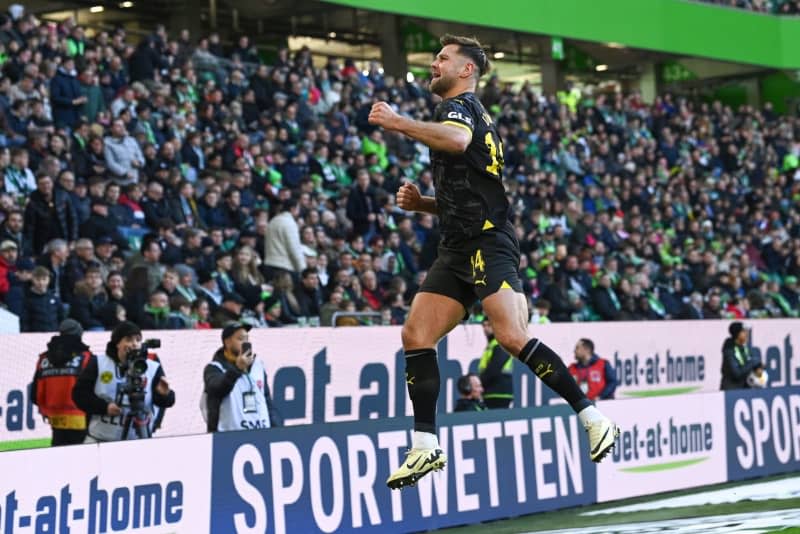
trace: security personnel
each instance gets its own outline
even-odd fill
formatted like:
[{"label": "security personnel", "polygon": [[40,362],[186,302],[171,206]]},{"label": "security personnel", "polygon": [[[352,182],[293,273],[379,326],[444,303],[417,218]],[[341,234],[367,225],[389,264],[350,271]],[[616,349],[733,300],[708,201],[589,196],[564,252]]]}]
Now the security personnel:
[{"label": "security personnel", "polygon": [[484,389],[483,398],[488,408],[492,409],[499,408],[508,408],[513,400],[513,383],[512,374],[513,358],[498,342],[494,336],[493,330],[488,320],[484,320],[482,324],[488,343],[483,353],[478,366],[479,377]]},{"label": "security personnel", "polygon": [[[124,386],[128,379],[126,375],[129,356],[140,350],[142,337],[141,330],[135,323],[125,321],[116,326],[106,347],[106,354],[91,357],[86,367],[81,374],[73,391],[73,401],[89,415],[87,443],[114,441],[125,439],[136,439],[135,421],[131,424],[127,436],[123,436],[123,426],[130,411],[130,403],[127,395],[119,395],[120,388]],[[175,402],[175,394],[164,377],[164,371],[156,358],[149,356],[146,360],[147,368],[143,375],[144,397],[144,407],[151,414],[148,423],[150,433],[154,430],[154,423],[156,419],[153,415],[156,407],[163,409],[173,406]]]},{"label": "security personnel", "polygon": [[250,325],[236,322],[228,325],[222,331],[223,346],[216,351],[211,362],[204,368],[204,378],[205,390],[200,406],[209,432],[268,428],[282,426],[282,419],[273,405],[265,369],[263,363],[255,357],[248,339]]},{"label": "security personnel", "polygon": [[482,397],[483,389],[481,382],[478,376],[473,373],[469,373],[461,377],[456,383],[460,396],[454,409],[455,412],[476,411],[485,411],[487,407]]},{"label": "security personnel", "polygon": [[591,401],[602,399],[613,399],[617,383],[616,374],[611,363],[594,353],[595,346],[592,340],[583,337],[577,343],[574,351],[576,362],[571,364],[568,369],[571,374],[581,389]]},{"label": "security personnel", "polygon": [[86,367],[91,356],[89,349],[81,340],[83,330],[80,323],[72,319],[66,319],[59,325],[59,334],[52,337],[47,346],[47,351],[39,355],[32,387],[33,402],[39,407],[39,411],[52,428],[52,446],[70,445],[83,443],[86,435],[86,414],[78,408],[72,399],[72,391],[82,370]]}]

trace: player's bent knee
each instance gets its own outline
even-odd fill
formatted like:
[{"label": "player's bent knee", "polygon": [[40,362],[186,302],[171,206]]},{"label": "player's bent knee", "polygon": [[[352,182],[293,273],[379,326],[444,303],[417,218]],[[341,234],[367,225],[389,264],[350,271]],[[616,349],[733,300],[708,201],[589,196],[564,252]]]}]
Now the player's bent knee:
[{"label": "player's bent knee", "polygon": [[516,356],[520,353],[527,342],[527,335],[524,329],[516,328],[509,328],[507,329],[495,329],[495,336],[499,344],[512,355]]},{"label": "player's bent knee", "polygon": [[432,348],[436,342],[428,339],[424,328],[416,326],[410,323],[407,323],[403,325],[401,332],[401,338],[404,349],[408,350],[413,349]]}]

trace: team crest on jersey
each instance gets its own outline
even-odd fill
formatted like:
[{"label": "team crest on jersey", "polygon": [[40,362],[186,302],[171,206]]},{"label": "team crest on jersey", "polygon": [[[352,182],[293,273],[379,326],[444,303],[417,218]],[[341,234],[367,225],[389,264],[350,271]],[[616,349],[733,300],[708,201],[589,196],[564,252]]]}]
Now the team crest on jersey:
[{"label": "team crest on jersey", "polygon": [[100,376],[100,381],[104,384],[108,384],[112,381],[113,377],[113,376],[112,372],[108,371],[104,371]]}]

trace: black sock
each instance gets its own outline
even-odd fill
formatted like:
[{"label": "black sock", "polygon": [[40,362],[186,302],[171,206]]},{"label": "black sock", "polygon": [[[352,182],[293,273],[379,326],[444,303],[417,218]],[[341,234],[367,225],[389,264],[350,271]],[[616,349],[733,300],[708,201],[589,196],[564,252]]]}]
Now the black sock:
[{"label": "black sock", "polygon": [[440,376],[435,349],[417,349],[405,351],[406,371],[406,382],[414,413],[414,430],[436,434],[436,408],[440,386]]},{"label": "black sock", "polygon": [[524,363],[546,384],[568,402],[577,413],[592,404],[581,390],[558,355],[540,340],[532,338],[520,352],[519,359]]}]

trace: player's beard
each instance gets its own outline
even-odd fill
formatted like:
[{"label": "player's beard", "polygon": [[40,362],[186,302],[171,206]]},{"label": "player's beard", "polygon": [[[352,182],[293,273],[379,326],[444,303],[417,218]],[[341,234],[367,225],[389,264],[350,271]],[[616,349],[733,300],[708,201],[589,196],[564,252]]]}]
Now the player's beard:
[{"label": "player's beard", "polygon": [[442,97],[446,94],[452,89],[456,82],[455,78],[450,77],[446,77],[442,74],[437,78],[432,80],[430,87],[432,92],[437,95]]}]

